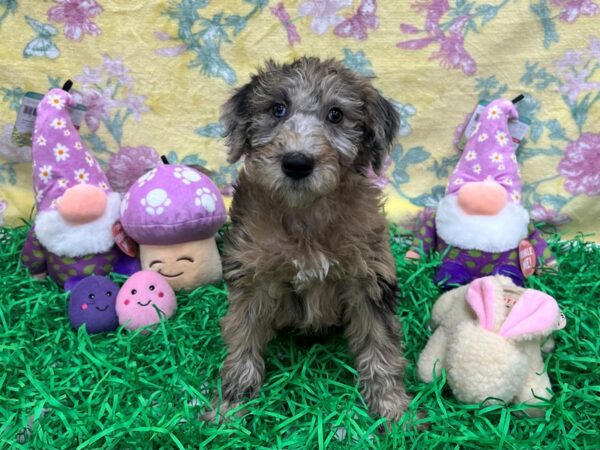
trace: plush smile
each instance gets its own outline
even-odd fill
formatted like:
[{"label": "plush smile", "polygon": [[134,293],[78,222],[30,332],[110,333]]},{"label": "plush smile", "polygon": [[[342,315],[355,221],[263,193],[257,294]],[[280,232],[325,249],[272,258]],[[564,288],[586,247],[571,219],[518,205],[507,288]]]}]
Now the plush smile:
[{"label": "plush smile", "polygon": [[175,278],[182,275],[185,272],[180,272],[176,274],[172,275],[170,275],[163,273],[159,268],[158,273],[161,275],[167,278]]},{"label": "plush smile", "polygon": [[100,308],[96,306],[95,308],[99,311],[103,312],[107,310],[109,307],[109,305],[105,305],[105,307],[104,308]]},{"label": "plush smile", "polygon": [[153,300],[149,300],[144,304],[140,302],[137,302],[137,304],[144,307],[149,305],[152,301]]}]

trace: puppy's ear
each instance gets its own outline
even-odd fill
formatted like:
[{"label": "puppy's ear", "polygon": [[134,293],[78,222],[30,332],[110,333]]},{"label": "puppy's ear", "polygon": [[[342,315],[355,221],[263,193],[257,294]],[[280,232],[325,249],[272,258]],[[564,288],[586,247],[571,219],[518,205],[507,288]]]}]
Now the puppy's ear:
[{"label": "puppy's ear", "polygon": [[226,102],[222,108],[221,117],[221,122],[226,127],[223,135],[226,139],[227,149],[227,162],[232,163],[237,162],[247,150],[249,146],[247,139],[247,133],[250,121],[250,115],[248,102],[250,94],[252,90],[252,84],[248,83],[235,91],[234,95]]},{"label": "puppy's ear", "polygon": [[370,162],[375,173],[379,174],[385,160],[386,156],[390,153],[393,142],[398,133],[400,124],[400,118],[399,114],[392,104],[387,100],[373,87],[371,86],[364,90],[366,99],[365,110],[365,116],[363,140],[364,150],[368,153]]}]

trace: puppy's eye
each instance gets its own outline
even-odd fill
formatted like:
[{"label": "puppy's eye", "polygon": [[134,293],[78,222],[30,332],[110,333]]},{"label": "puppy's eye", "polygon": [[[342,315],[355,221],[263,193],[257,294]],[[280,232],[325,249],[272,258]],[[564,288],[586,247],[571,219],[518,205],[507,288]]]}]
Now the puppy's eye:
[{"label": "puppy's eye", "polygon": [[91,300],[95,299],[95,294],[91,293],[88,295],[89,300],[90,299]]},{"label": "puppy's eye", "polygon": [[132,295],[136,295],[137,294],[137,290],[136,289],[132,289],[131,293]]},{"label": "puppy's eye", "polygon": [[154,285],[150,285],[149,288],[150,291],[154,291],[155,290],[155,286]]},{"label": "puppy's eye", "polygon": [[336,124],[340,122],[343,118],[343,114],[341,110],[338,108],[336,108],[335,107],[330,109],[327,115],[327,120],[332,123]]},{"label": "puppy's eye", "polygon": [[111,291],[107,291],[106,294],[106,296],[111,297],[112,296],[112,292]]},{"label": "puppy's eye", "polygon": [[288,113],[288,109],[287,108],[284,104],[278,103],[273,106],[272,111],[273,116],[277,118],[284,118],[286,117]]}]

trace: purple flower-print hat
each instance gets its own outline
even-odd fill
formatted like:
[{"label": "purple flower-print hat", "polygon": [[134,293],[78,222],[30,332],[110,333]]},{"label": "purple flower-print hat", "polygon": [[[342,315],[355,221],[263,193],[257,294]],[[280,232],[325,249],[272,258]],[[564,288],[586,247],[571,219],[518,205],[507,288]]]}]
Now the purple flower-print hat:
[{"label": "purple flower-print hat", "polygon": [[209,177],[188,166],[173,164],[164,164],[146,173],[135,182],[124,197],[121,206],[121,221],[124,231],[134,240],[142,245],[169,245],[207,239],[214,235],[227,218],[225,207],[220,191]]}]

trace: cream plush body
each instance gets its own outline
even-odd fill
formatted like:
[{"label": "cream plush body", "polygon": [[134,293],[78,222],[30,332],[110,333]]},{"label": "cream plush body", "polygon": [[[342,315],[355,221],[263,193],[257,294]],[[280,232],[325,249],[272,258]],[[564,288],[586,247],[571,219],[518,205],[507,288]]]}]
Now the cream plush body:
[{"label": "cream plush body", "polygon": [[[470,284],[450,291],[441,296],[432,309],[432,320],[435,330],[421,354],[418,363],[419,377],[426,382],[431,382],[445,367],[448,383],[457,399],[469,403],[478,403],[486,400],[518,403],[523,401],[532,406],[544,399],[551,399],[551,387],[548,375],[544,370],[541,348],[542,339],[559,326],[561,316],[556,300],[542,292],[518,287],[507,277],[495,276],[477,279]],[[543,408],[533,407],[526,410],[529,415],[543,415]]]}]

